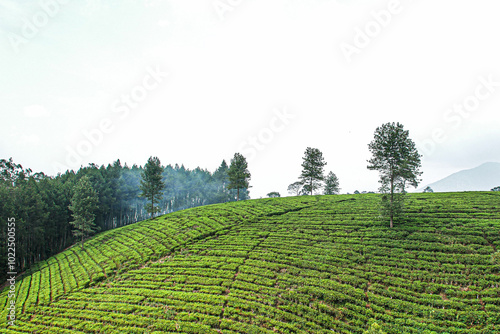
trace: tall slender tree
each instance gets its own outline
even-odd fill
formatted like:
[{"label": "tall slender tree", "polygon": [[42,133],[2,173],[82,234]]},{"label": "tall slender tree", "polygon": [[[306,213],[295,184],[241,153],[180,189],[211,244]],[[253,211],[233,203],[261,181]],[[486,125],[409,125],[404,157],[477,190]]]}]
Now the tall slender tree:
[{"label": "tall slender tree", "polygon": [[84,238],[96,231],[96,226],[94,222],[95,218],[95,212],[98,207],[98,194],[93,188],[87,176],[83,176],[74,187],[74,191],[69,208],[73,212],[72,216],[75,219],[69,223],[75,228],[72,232],[76,238],[81,237],[81,247],[83,251]]},{"label": "tall slender tree", "polygon": [[340,192],[339,181],[336,175],[331,171],[330,171],[325,180],[325,184],[324,193],[326,195],[332,195],[337,194]]},{"label": "tall slender tree", "polygon": [[146,210],[152,218],[154,214],[161,211],[159,207],[155,206],[160,202],[162,192],[165,187],[165,183],[163,180],[163,168],[158,157],[150,157],[147,162],[141,175],[142,179],[140,185],[140,189],[142,192],[141,197],[145,197],[148,201],[148,204],[146,206]]},{"label": "tall slender tree", "polygon": [[307,148],[304,154],[302,165],[303,169],[301,174],[299,178],[303,186],[304,191],[309,193],[312,195],[315,190],[319,189],[323,186],[324,176],[324,166],[327,164],[324,160],[322,152],[319,149],[307,147]]},{"label": "tall slender tree", "polygon": [[240,189],[249,189],[249,182],[251,178],[251,174],[248,170],[248,165],[245,157],[239,153],[235,153],[234,157],[231,159],[231,163],[229,168],[227,172],[229,179],[228,189],[237,189],[237,201],[240,197]]},{"label": "tall slender tree", "polygon": [[368,170],[378,170],[380,177],[379,183],[381,183],[380,191],[382,194],[382,213],[390,219],[390,226],[392,229],[394,218],[402,214],[404,207],[404,196],[406,192],[405,188],[407,183],[416,188],[420,181],[419,176],[423,173],[420,171],[421,165],[421,157],[414,143],[409,136],[409,131],[405,130],[402,124],[393,122],[384,124],[375,130],[373,141],[369,145],[369,149],[373,156],[368,162]]}]

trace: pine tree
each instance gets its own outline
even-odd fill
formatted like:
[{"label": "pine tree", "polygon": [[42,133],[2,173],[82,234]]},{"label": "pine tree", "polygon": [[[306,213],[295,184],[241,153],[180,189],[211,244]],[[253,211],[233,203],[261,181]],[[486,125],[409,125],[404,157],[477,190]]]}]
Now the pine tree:
[{"label": "pine tree", "polygon": [[74,192],[69,208],[73,213],[74,221],[69,222],[75,229],[72,231],[75,237],[81,237],[81,247],[83,251],[83,245],[84,239],[92,233],[96,231],[96,226],[94,222],[95,218],[95,212],[98,207],[98,194],[93,188],[87,176],[83,176],[74,187]]},{"label": "pine tree", "polygon": [[325,185],[324,194],[327,195],[332,195],[337,194],[340,192],[339,181],[336,175],[331,171],[330,171],[325,180]]},{"label": "pine tree", "polygon": [[228,171],[227,172],[229,179],[228,189],[237,189],[237,201],[240,197],[240,189],[249,189],[249,183],[251,176],[250,172],[248,170],[248,165],[246,160],[244,156],[239,153],[235,153],[233,159],[231,159],[231,163]]},{"label": "pine tree", "polygon": [[322,153],[319,149],[313,148],[308,147],[305,152],[302,165],[303,169],[301,174],[299,178],[303,185],[304,191],[313,195],[314,191],[322,187],[322,184],[324,180],[324,167],[326,164],[323,157]]},{"label": "pine tree", "polygon": [[380,181],[381,185],[380,190],[382,194],[382,214],[390,219],[390,227],[393,227],[394,218],[400,216],[404,208],[404,196],[406,192],[405,188],[407,183],[412,186],[417,187],[420,180],[417,178],[423,173],[420,171],[421,163],[421,156],[416,148],[415,144],[409,137],[409,131],[405,131],[403,125],[399,123],[386,123],[376,129],[374,136],[374,140],[369,144],[369,149],[373,156],[368,162],[367,168],[371,170],[378,170],[380,175]]},{"label": "pine tree", "polygon": [[429,186],[427,186],[424,190],[423,192],[426,193],[432,193],[434,192],[432,188]]},{"label": "pine tree", "polygon": [[165,184],[163,180],[163,168],[158,157],[150,157],[147,162],[141,175],[142,179],[140,185],[140,189],[142,192],[141,197],[145,197],[148,201],[148,204],[146,206],[146,211],[151,214],[151,219],[155,213],[160,212],[160,208],[155,206],[155,205],[159,203],[161,198],[161,194],[165,187]]}]

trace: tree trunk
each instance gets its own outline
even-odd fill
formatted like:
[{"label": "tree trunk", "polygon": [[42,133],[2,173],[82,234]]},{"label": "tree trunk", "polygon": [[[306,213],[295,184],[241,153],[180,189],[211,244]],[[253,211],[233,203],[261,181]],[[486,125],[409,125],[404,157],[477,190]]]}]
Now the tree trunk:
[{"label": "tree trunk", "polygon": [[152,196],[152,202],[151,206],[152,204],[151,211],[151,218],[153,218],[153,213],[154,209],[153,211],[154,203],[154,196]]},{"label": "tree trunk", "polygon": [[391,191],[390,208],[390,228],[393,228],[394,207],[394,177],[392,174],[391,179]]},{"label": "tree trunk", "polygon": [[237,201],[239,201],[239,188],[237,188]]}]

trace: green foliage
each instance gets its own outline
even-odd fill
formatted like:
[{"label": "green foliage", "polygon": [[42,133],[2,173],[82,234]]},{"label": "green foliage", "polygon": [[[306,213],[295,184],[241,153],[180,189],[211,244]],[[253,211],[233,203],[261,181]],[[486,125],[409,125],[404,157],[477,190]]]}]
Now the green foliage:
[{"label": "green foliage", "polygon": [[500,186],[498,186],[493,188],[492,187],[491,191],[500,191]]},{"label": "green foliage", "polygon": [[336,175],[331,171],[330,171],[325,180],[325,184],[324,193],[326,195],[332,195],[337,194],[340,192],[339,181]]},{"label": "green foliage", "polygon": [[299,181],[298,181],[289,185],[287,189],[288,193],[292,195],[299,196],[301,193],[303,184]]},{"label": "green foliage", "polygon": [[267,194],[267,197],[272,198],[277,198],[281,197],[279,192],[271,192]]},{"label": "green foliage", "polygon": [[500,266],[500,251],[498,251],[492,255],[492,262],[495,264]]},{"label": "green foliage", "polygon": [[316,148],[307,147],[303,157],[302,168],[303,168],[299,179],[303,186],[303,191],[312,195],[317,190],[323,186],[324,176],[324,166],[327,164],[324,160],[322,152]]},{"label": "green foliage", "polygon": [[73,235],[81,240],[81,246],[83,250],[84,239],[97,230],[96,226],[94,222],[95,216],[95,212],[98,207],[98,194],[93,188],[87,176],[83,176],[78,182],[73,189],[73,194],[69,208],[73,213],[72,215],[74,220],[69,222],[74,228]]},{"label": "green foliage", "polygon": [[144,167],[143,173],[141,174],[142,178],[140,186],[141,193],[141,197],[145,197],[148,201],[148,204],[146,206],[146,210],[153,218],[153,215],[161,211],[159,207],[155,206],[160,202],[160,196],[162,192],[165,187],[165,183],[162,176],[163,170],[160,161],[157,157],[150,157]]},{"label": "green foliage", "polygon": [[386,123],[375,130],[373,141],[369,145],[369,149],[372,154],[372,158],[368,162],[367,169],[379,171],[381,187],[379,189],[382,194],[381,200],[382,214],[390,219],[390,227],[393,228],[393,220],[403,213],[405,188],[407,183],[413,187],[417,187],[419,182],[419,176],[423,173],[420,171],[421,165],[421,156],[416,148],[415,144],[409,137],[409,131],[405,130],[402,124],[398,123]]},{"label": "green foliage", "polygon": [[[273,198],[207,206],[180,211],[99,234],[87,240],[85,249],[72,247],[40,263],[16,282],[16,302],[19,321],[8,329],[8,333],[214,333],[363,333],[369,330],[391,334],[406,333],[493,334],[500,331],[500,265],[491,263],[494,247],[500,247],[500,213],[497,194],[489,192],[408,194],[406,212],[408,223],[390,230],[376,220],[378,196],[372,194]],[[0,304],[5,305],[7,293],[5,289],[0,295]],[[0,329],[6,313],[3,307],[0,311]],[[384,328],[370,326],[374,320]]]},{"label": "green foliage", "polygon": [[424,190],[423,192],[426,193],[432,193],[434,192],[432,188],[429,186],[427,186]]},{"label": "green foliage", "polygon": [[[80,168],[77,172],[69,171],[51,178],[42,173],[34,173],[11,160],[0,159],[0,227],[6,224],[8,218],[15,217],[19,228],[16,232],[16,267],[20,273],[38,261],[42,261],[74,244],[76,240],[71,231],[72,227],[68,223],[71,219],[70,203],[75,185],[82,177],[87,176],[93,188],[98,194],[99,205],[94,214],[96,227],[102,231],[128,225],[150,217],[145,208],[147,203],[145,198],[139,197],[141,176],[145,168],[135,165],[129,167],[121,164],[119,160],[107,165],[98,166],[93,164]],[[178,165],[167,165],[163,172],[163,179],[168,181],[167,187],[160,197],[159,205],[165,213],[198,206],[232,201],[236,200],[236,190],[227,190],[227,165],[224,161],[220,168],[213,173],[201,168],[190,170]],[[0,263],[6,263],[7,252],[5,239],[0,238]],[[241,190],[239,199],[249,199],[248,191]],[[6,271],[0,271],[0,279],[6,279]]]},{"label": "green foliage", "polygon": [[227,171],[229,182],[228,189],[237,189],[237,200],[241,199],[240,198],[240,189],[249,189],[249,182],[251,178],[251,174],[248,170],[248,164],[245,157],[239,153],[235,153],[234,157],[231,159],[231,163],[228,171]]},{"label": "green foliage", "polygon": [[377,323],[375,322],[371,324],[367,331],[364,331],[364,334],[387,334],[387,333],[383,331],[381,326]]}]

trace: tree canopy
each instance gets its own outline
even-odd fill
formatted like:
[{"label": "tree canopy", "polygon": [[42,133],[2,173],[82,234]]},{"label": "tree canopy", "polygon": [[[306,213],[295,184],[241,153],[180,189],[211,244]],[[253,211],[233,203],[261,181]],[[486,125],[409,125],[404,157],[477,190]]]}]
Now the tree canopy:
[{"label": "tree canopy", "polygon": [[340,191],[339,181],[336,175],[331,171],[330,171],[325,180],[325,184],[324,193],[326,195],[331,195],[338,194]]},{"label": "tree canopy", "polygon": [[146,210],[153,218],[153,215],[161,211],[159,207],[156,206],[156,204],[160,203],[161,196],[160,196],[162,192],[165,187],[165,183],[163,180],[163,168],[158,157],[150,157],[144,167],[143,173],[141,174],[142,178],[140,185],[140,189],[142,192],[141,197],[145,197],[148,201],[146,206]]},{"label": "tree canopy", "polygon": [[324,160],[322,152],[316,148],[307,147],[307,148],[304,154],[302,165],[302,171],[300,177],[299,176],[300,181],[303,185],[304,191],[312,195],[314,191],[318,190],[323,186],[324,176],[324,166],[327,164]]},{"label": "tree canopy", "polygon": [[420,181],[419,176],[423,173],[420,171],[421,165],[421,156],[416,148],[415,144],[409,136],[409,131],[405,130],[402,124],[393,122],[384,124],[375,130],[373,141],[368,145],[372,156],[367,167],[370,170],[375,170],[379,171],[380,181],[381,186],[379,190],[382,194],[382,213],[390,219],[390,226],[393,227],[394,218],[398,216],[402,213],[405,190],[406,184],[416,187]]},{"label": "tree canopy", "polygon": [[[12,159],[0,159],[0,263],[6,263],[7,252],[5,235],[8,218],[16,217],[16,267],[21,273],[32,265],[62,251],[79,240],[72,234],[73,226],[69,224],[73,212],[69,209],[75,186],[82,177],[86,176],[98,196],[98,207],[94,212],[95,216],[94,223],[99,230],[103,231],[131,224],[151,217],[150,213],[146,211],[147,199],[139,196],[141,192],[140,187],[144,167],[135,165],[131,166],[123,165],[119,160],[107,165],[90,164],[75,171],[70,170],[55,176],[48,176],[43,173],[33,173],[32,170],[14,162]],[[227,164],[223,161],[220,168],[213,172],[200,168],[188,169],[181,165],[167,165],[162,172],[163,179],[167,185],[159,197],[161,213],[167,213],[197,206],[232,201],[236,201],[237,189],[228,190]],[[248,193],[244,188],[240,193],[240,199],[249,199]],[[0,279],[5,278],[5,272],[0,272]]]},{"label": "tree canopy", "polygon": [[237,200],[241,199],[240,198],[240,189],[249,189],[249,182],[251,178],[251,174],[248,170],[248,164],[245,157],[239,153],[235,153],[234,157],[231,159],[231,163],[228,171],[227,171],[229,182],[228,189],[237,189]]},{"label": "tree canopy", "polygon": [[301,194],[303,184],[299,181],[296,181],[288,186],[287,190],[289,194],[293,195],[298,196]]},{"label": "tree canopy", "polygon": [[69,223],[74,227],[73,234],[76,237],[81,239],[81,248],[84,248],[83,243],[85,238],[96,231],[97,229],[94,221],[96,216],[95,213],[98,207],[98,193],[93,189],[88,176],[83,176],[74,187],[73,194],[69,208],[73,213],[72,215],[74,220]]}]

